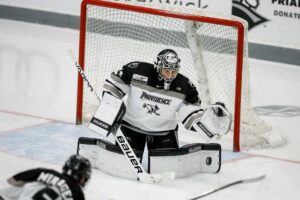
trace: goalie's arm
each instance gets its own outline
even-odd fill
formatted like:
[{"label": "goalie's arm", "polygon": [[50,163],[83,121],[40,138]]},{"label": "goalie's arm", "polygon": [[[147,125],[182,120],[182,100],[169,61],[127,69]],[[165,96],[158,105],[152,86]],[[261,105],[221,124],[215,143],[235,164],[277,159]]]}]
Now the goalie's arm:
[{"label": "goalie's arm", "polygon": [[206,131],[207,132],[205,132],[198,127],[196,123],[198,120],[202,118],[204,111],[204,110],[201,106],[201,101],[198,96],[198,93],[194,85],[190,82],[189,82],[188,86],[187,84],[186,95],[184,101],[179,108],[178,112],[179,120],[184,126],[187,130],[190,130],[196,132],[207,141],[211,139],[213,136],[212,134]]},{"label": "goalie's arm", "polygon": [[[126,112],[126,107],[124,103],[121,99],[115,97],[115,96],[105,92],[103,95],[102,99],[98,108],[95,114],[92,118],[89,125],[89,128],[99,134],[105,138],[111,134],[109,133],[111,133],[115,134]],[[114,143],[114,137],[111,136],[111,139],[108,138],[108,141]]]},{"label": "goalie's arm", "polygon": [[203,131],[199,131],[198,128],[197,126],[196,128],[196,121],[200,119],[203,115],[204,111],[200,106],[190,105],[185,104],[185,105],[182,106],[179,111],[179,119],[183,125],[184,125],[185,129],[193,131],[199,133],[200,137],[201,137],[207,141],[211,139],[213,137],[211,134],[207,134]]},{"label": "goalie's arm", "polygon": [[130,63],[126,65],[121,69],[116,72],[112,72],[108,78],[105,81],[103,88],[104,88],[104,92],[110,93],[112,95],[120,99],[122,99],[130,90],[130,85],[134,70],[128,66],[130,66]]}]

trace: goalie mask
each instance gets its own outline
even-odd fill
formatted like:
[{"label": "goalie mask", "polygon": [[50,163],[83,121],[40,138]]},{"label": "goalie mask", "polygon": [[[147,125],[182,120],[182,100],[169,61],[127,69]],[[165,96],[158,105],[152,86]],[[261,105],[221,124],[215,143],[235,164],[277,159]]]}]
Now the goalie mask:
[{"label": "goalie mask", "polygon": [[180,67],[179,62],[180,64],[180,59],[179,59],[177,54],[174,50],[170,49],[165,49],[158,54],[157,59],[154,63],[156,67],[159,74],[159,79],[164,81],[164,89],[169,90],[171,82],[175,79],[179,71]]},{"label": "goalie mask", "polygon": [[84,187],[90,178],[91,172],[91,165],[89,161],[85,158],[81,156],[76,155],[72,155],[66,162],[64,166],[63,167],[63,174],[70,177],[77,182],[83,187]]}]

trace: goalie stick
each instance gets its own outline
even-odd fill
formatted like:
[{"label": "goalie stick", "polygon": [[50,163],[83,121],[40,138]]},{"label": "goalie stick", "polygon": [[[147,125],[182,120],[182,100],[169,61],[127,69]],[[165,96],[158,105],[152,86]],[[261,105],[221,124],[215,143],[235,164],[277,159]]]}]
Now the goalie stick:
[{"label": "goalie stick", "polygon": [[210,191],[203,193],[203,194],[193,198],[187,199],[190,200],[196,200],[204,197],[219,191],[225,189],[234,185],[245,183],[247,183],[256,182],[261,180],[265,178],[267,176],[265,175],[261,175],[261,176],[250,178],[238,180],[227,184],[219,187]]},{"label": "goalie stick", "polygon": [[72,51],[73,50],[69,50],[68,52],[70,57],[75,64],[76,67],[79,73],[82,77],[83,79],[87,84],[87,85],[91,92],[93,92],[96,96],[100,103],[101,100],[97,93],[94,90],[92,86],[86,76],[83,69],[82,68],[77,61],[76,57],[75,56]]},{"label": "goalie stick", "polygon": [[[159,174],[150,174],[145,171],[126,138],[120,129],[120,128],[119,124],[116,124],[112,131],[123,153],[129,162],[140,181],[146,183],[158,183],[170,181],[175,179],[175,172],[167,172]],[[99,101],[100,103],[100,98],[89,81],[84,72],[84,71],[77,61],[77,60],[72,51],[73,50],[69,50],[68,52],[71,58],[79,72],[82,77],[87,84],[87,85],[90,89],[90,91],[94,93]]]}]

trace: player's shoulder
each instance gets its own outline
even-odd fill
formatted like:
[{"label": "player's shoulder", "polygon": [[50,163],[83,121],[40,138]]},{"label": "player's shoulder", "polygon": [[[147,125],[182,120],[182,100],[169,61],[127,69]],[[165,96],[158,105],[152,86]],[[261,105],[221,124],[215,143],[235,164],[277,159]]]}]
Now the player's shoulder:
[{"label": "player's shoulder", "polygon": [[179,86],[180,86],[184,88],[195,88],[195,87],[191,80],[187,77],[180,73],[179,72],[175,80],[174,81],[178,87]]},{"label": "player's shoulder", "polygon": [[149,72],[154,70],[154,65],[150,63],[137,61],[132,61],[134,62],[131,62],[125,65],[124,67],[128,69],[127,70],[137,73],[147,72],[146,73],[149,71]]},{"label": "player's shoulder", "polygon": [[49,174],[50,175],[54,175],[59,177],[63,177],[62,173],[59,172],[53,169],[43,168],[36,168],[35,170],[40,173]]},{"label": "player's shoulder", "polygon": [[183,75],[179,73],[175,79],[173,81],[171,87],[172,91],[173,91],[184,94],[186,97],[186,99],[185,100],[191,103],[198,101],[198,92],[195,86],[190,79]]}]

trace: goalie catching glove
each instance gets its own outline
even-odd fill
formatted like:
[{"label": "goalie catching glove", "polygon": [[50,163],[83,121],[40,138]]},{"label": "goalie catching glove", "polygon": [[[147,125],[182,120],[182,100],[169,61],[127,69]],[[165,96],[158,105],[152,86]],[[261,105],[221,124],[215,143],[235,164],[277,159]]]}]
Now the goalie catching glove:
[{"label": "goalie catching glove", "polygon": [[190,129],[199,133],[201,133],[207,141],[212,140],[210,139],[217,137],[219,140],[223,135],[228,133],[231,127],[232,121],[232,117],[229,111],[226,109],[224,104],[220,102],[218,102],[214,104],[207,107],[203,112],[202,116],[195,120],[194,121],[191,126]]}]

